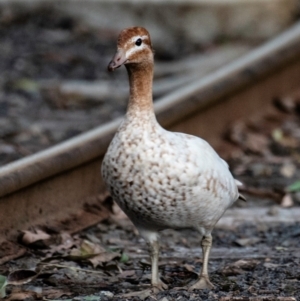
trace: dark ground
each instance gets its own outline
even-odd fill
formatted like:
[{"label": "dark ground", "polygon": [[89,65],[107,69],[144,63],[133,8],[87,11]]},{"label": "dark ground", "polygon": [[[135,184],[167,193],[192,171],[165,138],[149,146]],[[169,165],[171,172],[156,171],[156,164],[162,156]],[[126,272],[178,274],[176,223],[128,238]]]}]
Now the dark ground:
[{"label": "dark ground", "polygon": [[[123,112],[123,108],[115,104],[112,108],[104,104],[105,99],[92,104],[85,102],[76,107],[76,105],[63,103],[61,99],[55,101],[48,96],[47,89],[42,88],[41,81],[60,81],[64,79],[77,80],[88,80],[103,79],[108,75],[105,71],[106,65],[115,49],[115,42],[111,33],[90,31],[70,18],[51,11],[44,10],[32,13],[17,15],[2,12],[0,19],[0,124],[0,165],[4,164],[43,149],[58,142],[65,140],[110,119]],[[85,114],[89,114],[90,118],[85,118]],[[84,106],[85,113],[81,112]]]},{"label": "dark ground", "polygon": [[[224,130],[224,149],[228,148],[226,157],[235,176],[246,184],[243,189],[248,199],[247,203],[239,202],[222,218],[213,233],[214,241],[209,267],[211,279],[215,286],[215,290],[190,292],[174,289],[195,279],[201,267],[201,254],[200,243],[197,233],[189,230],[178,232],[171,230],[162,232],[160,266],[161,278],[169,285],[170,290],[149,297],[145,300],[179,300],[244,300],[300,300],[300,228],[299,187],[300,141],[299,98],[296,93],[288,98],[281,97],[275,101],[277,108],[244,122],[237,123]],[[90,112],[90,123],[78,122],[83,120],[83,104],[56,103],[36,86],[37,79],[80,79],[93,80],[106,78],[105,67],[115,49],[115,36],[107,32],[92,32],[69,18],[49,12],[42,17],[38,15],[14,16],[2,15],[0,23],[0,84],[1,88],[0,101],[0,159],[2,164],[41,149],[79,133],[98,124],[99,119],[105,121],[123,112],[125,106],[118,101],[116,105],[108,108],[103,102],[84,103],[84,112]],[[126,218],[118,210],[103,222],[93,227],[72,235],[56,229],[41,227],[42,231],[31,229],[20,237],[19,243],[27,250],[21,258],[4,262],[0,267],[0,274],[7,276],[11,283],[6,288],[7,300],[130,300],[123,293],[135,292],[148,286],[150,273],[147,247]],[[58,131],[66,119],[71,120],[69,130]],[[140,300],[135,296],[131,300]],[[32,124],[32,120],[40,121]]]},{"label": "dark ground", "polygon": [[[217,228],[214,232],[214,244],[209,266],[212,281],[216,286],[214,290],[195,291],[191,294],[185,290],[174,289],[194,280],[201,267],[201,252],[199,246],[199,239],[197,233],[187,230],[182,233],[169,230],[162,234],[160,269],[162,279],[169,285],[170,289],[146,300],[218,300],[222,297],[233,297],[228,300],[235,300],[234,297],[243,297],[248,301],[250,297],[263,296],[275,301],[274,296],[292,296],[296,298],[300,298],[300,255],[299,251],[300,243],[300,223],[262,225],[246,224],[240,225],[233,230],[228,230]],[[45,260],[42,265],[41,260],[46,254],[51,254],[51,249],[43,249],[31,248],[27,255],[20,259],[7,263],[1,267],[3,274],[16,269],[30,269],[43,266],[44,270],[39,275],[37,279],[20,287],[10,285],[7,290],[7,294],[16,295],[18,291],[31,293],[29,300],[39,300],[42,296],[48,300],[129,300],[121,296],[125,293],[137,291],[148,286],[150,269],[149,265],[146,244],[132,230],[131,226],[127,222],[125,227],[118,226],[114,223],[107,222],[82,232],[76,235],[72,251],[80,249],[77,257],[69,258],[63,257],[71,250],[61,250],[52,255],[52,259]],[[103,258],[93,261],[94,266],[99,264],[98,268],[93,268],[83,251],[83,241],[89,241],[90,246],[100,245],[105,247],[109,254],[115,254],[115,259]],[[136,297],[131,300],[140,300]]]}]

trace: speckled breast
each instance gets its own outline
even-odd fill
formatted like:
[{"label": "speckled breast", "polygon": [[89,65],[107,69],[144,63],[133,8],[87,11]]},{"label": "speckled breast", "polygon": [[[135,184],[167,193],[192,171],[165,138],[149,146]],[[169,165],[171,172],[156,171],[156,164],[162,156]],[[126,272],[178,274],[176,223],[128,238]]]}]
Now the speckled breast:
[{"label": "speckled breast", "polygon": [[216,182],[214,178],[224,171],[217,165],[212,173],[203,174],[206,168],[199,166],[199,155],[193,151],[189,143],[180,139],[163,139],[158,135],[154,138],[141,140],[118,137],[113,140],[103,161],[102,172],[103,177],[113,198],[136,225],[155,229],[201,227],[212,228],[233,200],[234,196],[228,188],[228,184],[233,185],[231,173],[227,178],[220,174],[220,182]]}]

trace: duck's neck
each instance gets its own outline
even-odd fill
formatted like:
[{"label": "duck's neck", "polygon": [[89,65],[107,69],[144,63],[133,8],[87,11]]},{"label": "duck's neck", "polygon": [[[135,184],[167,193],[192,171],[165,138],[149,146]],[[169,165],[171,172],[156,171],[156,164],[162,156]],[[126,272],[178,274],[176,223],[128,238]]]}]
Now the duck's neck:
[{"label": "duck's neck", "polygon": [[153,63],[148,62],[143,64],[132,64],[126,65],[127,70],[129,78],[130,89],[130,93],[128,106],[127,111],[127,117],[132,118],[136,116],[154,116],[153,103],[152,91],[153,79]]}]

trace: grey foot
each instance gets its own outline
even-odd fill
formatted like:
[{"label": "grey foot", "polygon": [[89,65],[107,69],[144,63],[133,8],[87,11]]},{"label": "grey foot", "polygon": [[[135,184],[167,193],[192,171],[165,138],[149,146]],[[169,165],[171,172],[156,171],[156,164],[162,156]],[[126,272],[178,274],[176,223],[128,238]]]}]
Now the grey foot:
[{"label": "grey foot", "polygon": [[203,289],[210,289],[208,290],[214,289],[214,286],[210,281],[208,276],[201,276],[195,283],[188,288],[189,291],[192,291],[196,289],[200,290]]},{"label": "grey foot", "polygon": [[163,282],[160,280],[159,283],[155,284],[152,284],[152,288],[155,292],[155,289],[157,294],[159,291],[167,290],[168,289],[168,285]]}]

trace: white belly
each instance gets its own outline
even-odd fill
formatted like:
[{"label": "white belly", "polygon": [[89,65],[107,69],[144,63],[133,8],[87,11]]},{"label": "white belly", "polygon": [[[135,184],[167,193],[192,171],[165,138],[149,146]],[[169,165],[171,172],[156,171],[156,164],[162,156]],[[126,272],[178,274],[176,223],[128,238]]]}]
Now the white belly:
[{"label": "white belly", "polygon": [[113,198],[137,226],[151,229],[180,228],[201,228],[212,229],[224,212],[237,198],[238,194],[235,182],[228,169],[208,144],[196,137],[164,131],[163,136],[159,135],[150,139],[130,140],[128,134],[124,140],[117,136],[110,146],[102,165],[102,174]]}]

